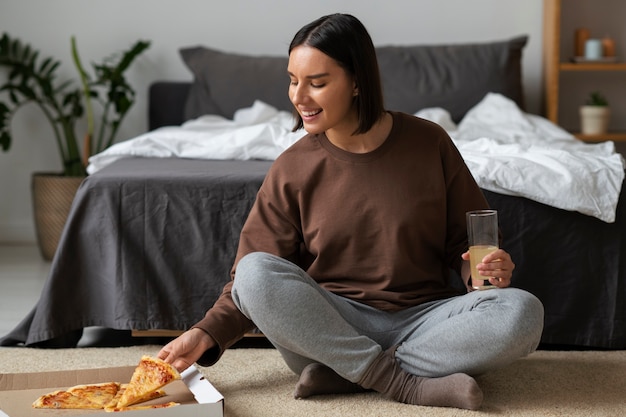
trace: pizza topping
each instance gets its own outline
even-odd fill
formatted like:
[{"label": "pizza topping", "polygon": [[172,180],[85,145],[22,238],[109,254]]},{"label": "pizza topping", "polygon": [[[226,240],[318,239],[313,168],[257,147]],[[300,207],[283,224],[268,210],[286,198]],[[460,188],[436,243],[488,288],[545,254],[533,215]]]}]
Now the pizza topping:
[{"label": "pizza topping", "polygon": [[[124,392],[128,384],[122,384],[120,388],[115,396],[109,403],[104,406],[105,411],[109,412],[112,411],[119,411],[121,410],[117,407],[119,400]],[[137,403],[148,401],[162,397],[166,395],[165,391],[161,390],[158,390],[151,393],[140,399]]]},{"label": "pizza topping", "polygon": [[96,409],[101,407],[88,399],[90,398],[74,395],[67,391],[59,390],[40,396],[33,404],[33,408],[73,409]]},{"label": "pizza topping", "polygon": [[68,392],[75,396],[88,399],[92,403],[94,404],[94,408],[102,408],[112,400],[116,395],[120,388],[120,384],[116,382],[105,383],[90,385],[79,385],[68,389]]}]

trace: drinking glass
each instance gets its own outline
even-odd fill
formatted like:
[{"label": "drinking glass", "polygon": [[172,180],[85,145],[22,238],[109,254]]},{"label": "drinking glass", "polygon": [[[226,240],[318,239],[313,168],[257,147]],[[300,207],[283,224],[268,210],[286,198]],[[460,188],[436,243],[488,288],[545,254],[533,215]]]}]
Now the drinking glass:
[{"label": "drinking glass", "polygon": [[480,275],[476,267],[486,255],[498,249],[499,245],[499,234],[497,212],[496,210],[477,210],[466,213],[470,259],[472,288],[482,290],[496,287],[489,282],[490,277],[486,276]]}]

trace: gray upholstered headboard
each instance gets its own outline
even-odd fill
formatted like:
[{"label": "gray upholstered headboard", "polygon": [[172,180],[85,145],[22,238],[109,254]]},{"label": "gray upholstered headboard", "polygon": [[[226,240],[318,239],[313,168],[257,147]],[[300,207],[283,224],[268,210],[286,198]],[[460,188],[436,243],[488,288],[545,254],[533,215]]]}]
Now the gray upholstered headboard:
[{"label": "gray upholstered headboard", "polygon": [[159,127],[166,126],[176,126],[182,124],[186,119],[184,113],[185,104],[192,84],[191,82],[158,81],[151,84],[149,89],[148,118],[148,123],[149,130],[153,130]]},{"label": "gray upholstered headboard", "polygon": [[[433,45],[381,46],[377,50],[386,108],[412,113],[428,107],[442,107],[449,111],[453,120],[458,121],[489,92],[500,93],[512,99],[523,109],[524,105],[522,78],[522,52],[528,40],[528,36],[519,36],[511,39],[493,42]],[[288,78],[286,73],[287,57],[241,55],[223,52],[201,46],[180,49],[181,57],[194,76],[192,82],[178,82],[160,81],[152,84],[149,93],[149,126],[151,130],[164,125],[178,125],[187,120],[206,114],[218,114],[231,118],[236,109],[251,106],[256,98],[283,110],[292,110],[287,95]]]}]

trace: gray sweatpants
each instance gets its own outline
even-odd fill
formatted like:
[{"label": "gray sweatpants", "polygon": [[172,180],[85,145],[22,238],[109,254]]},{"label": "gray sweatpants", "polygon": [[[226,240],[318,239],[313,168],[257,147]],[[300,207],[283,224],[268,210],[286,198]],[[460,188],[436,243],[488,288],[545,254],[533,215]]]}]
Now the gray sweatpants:
[{"label": "gray sweatpants", "polygon": [[322,288],[298,266],[281,258],[264,253],[253,253],[243,257],[238,264],[232,293],[234,302],[244,315],[251,319],[279,351],[290,368],[299,375],[305,366],[313,362],[325,364],[347,380],[357,383],[380,352],[392,346],[399,345],[395,355],[402,368],[416,376],[437,377],[459,372],[475,375],[506,365],[534,351],[538,345],[543,327],[543,306],[536,297],[525,291],[513,288],[476,291],[460,296],[431,302],[396,312],[386,312],[334,294]]}]

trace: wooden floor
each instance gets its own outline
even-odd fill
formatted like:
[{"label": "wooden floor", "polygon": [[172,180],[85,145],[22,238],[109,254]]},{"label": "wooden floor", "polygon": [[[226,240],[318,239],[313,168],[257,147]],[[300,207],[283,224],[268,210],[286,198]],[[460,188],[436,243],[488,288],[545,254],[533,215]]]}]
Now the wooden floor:
[{"label": "wooden floor", "polygon": [[50,268],[50,262],[44,261],[40,254],[36,245],[21,245],[17,246],[0,246],[0,336],[3,336],[15,327],[31,310],[38,300]]}]

